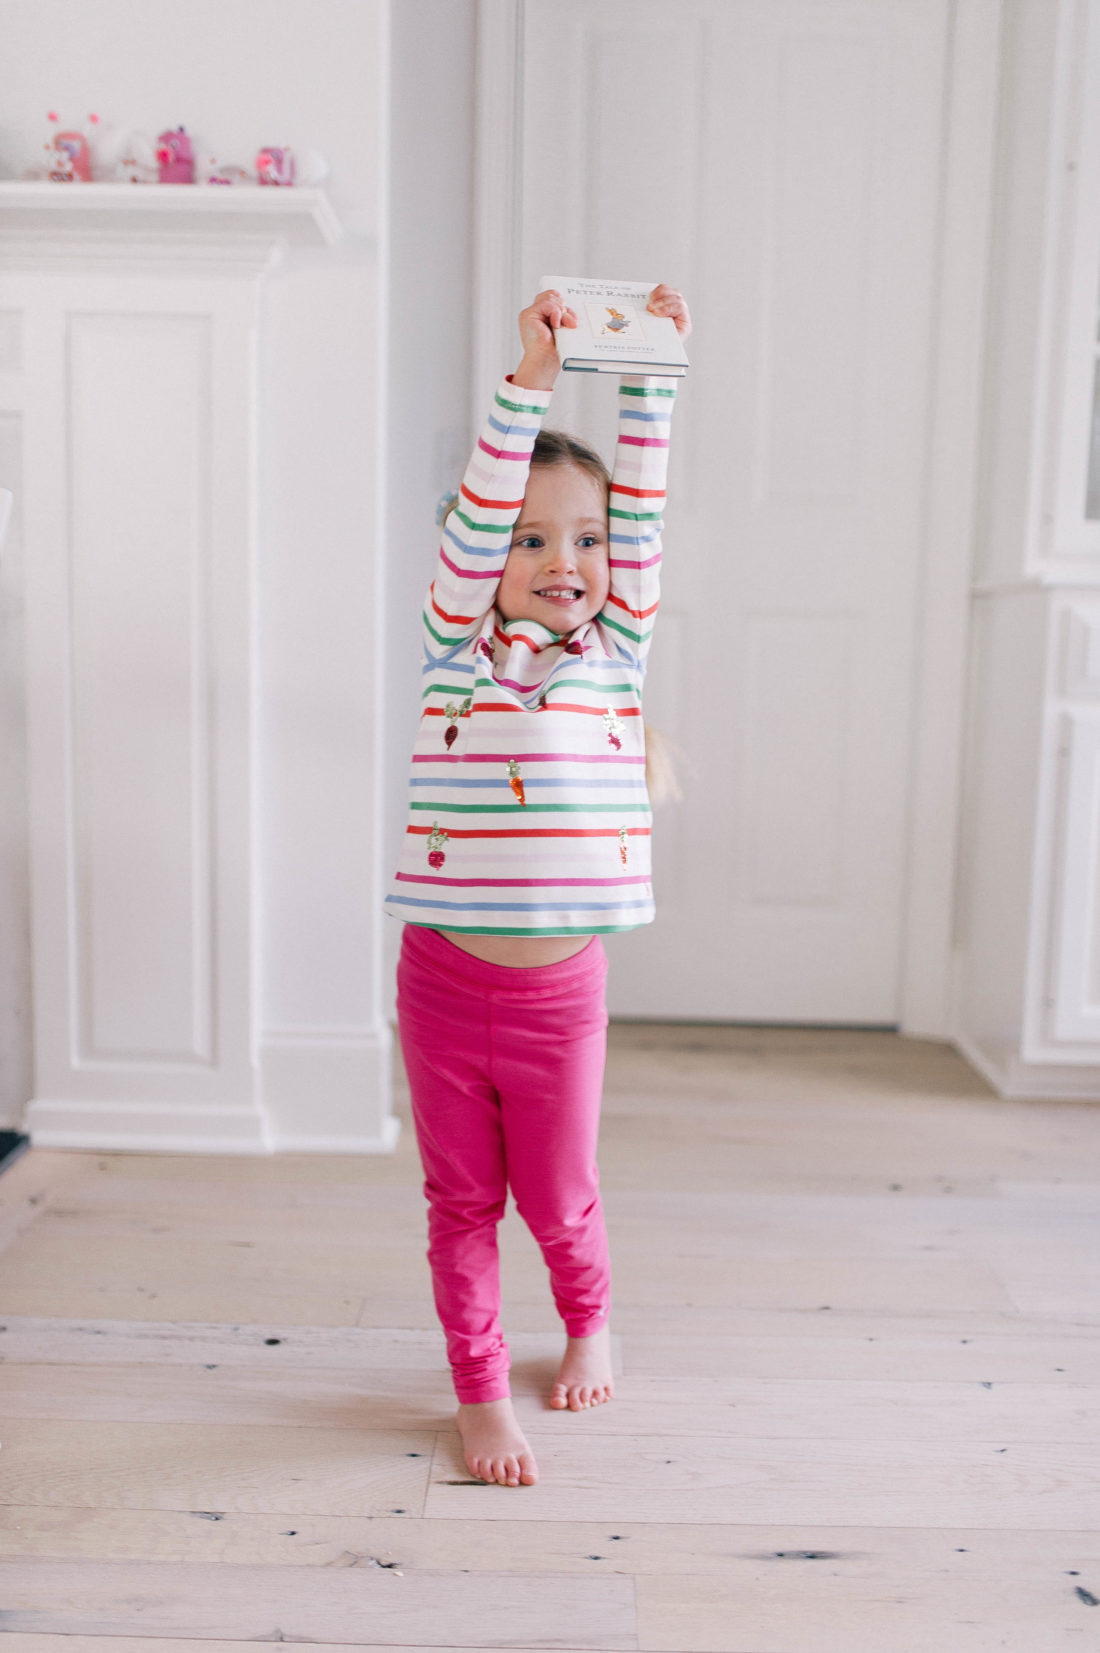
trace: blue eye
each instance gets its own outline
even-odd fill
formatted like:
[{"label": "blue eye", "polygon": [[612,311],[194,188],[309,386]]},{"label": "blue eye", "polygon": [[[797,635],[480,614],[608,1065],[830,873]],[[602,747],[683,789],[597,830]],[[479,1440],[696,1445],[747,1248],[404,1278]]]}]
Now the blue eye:
[{"label": "blue eye", "polygon": [[591,535],[587,535],[582,537],[579,543],[584,548],[590,548],[596,545],[598,542],[595,536]]},{"label": "blue eye", "polygon": [[518,546],[526,548],[540,548],[542,544],[542,540],[536,535],[525,536],[514,542]]}]

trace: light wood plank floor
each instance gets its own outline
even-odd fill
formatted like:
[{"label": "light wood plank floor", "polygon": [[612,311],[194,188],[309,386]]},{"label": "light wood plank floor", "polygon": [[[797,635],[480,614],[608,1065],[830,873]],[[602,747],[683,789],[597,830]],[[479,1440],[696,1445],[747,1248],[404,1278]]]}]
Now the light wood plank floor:
[{"label": "light wood plank floor", "polygon": [[613,1030],[600,1160],[614,1257],[619,1398],[595,1412],[561,1415],[544,1406],[561,1347],[540,1256],[513,1210],[502,1229],[505,1308],[518,1410],[541,1462],[537,1487],[510,1489],[470,1482],[462,1463],[424,1253],[424,1205],[411,1129],[393,1157],[183,1157],[32,1150],[0,1177],[0,1653],[229,1653],[265,1641],[318,1650],[639,1649],[680,1653],[1044,1653],[1100,1647],[1100,1105],[1000,1101],[946,1045],[849,1031],[617,1025]]}]

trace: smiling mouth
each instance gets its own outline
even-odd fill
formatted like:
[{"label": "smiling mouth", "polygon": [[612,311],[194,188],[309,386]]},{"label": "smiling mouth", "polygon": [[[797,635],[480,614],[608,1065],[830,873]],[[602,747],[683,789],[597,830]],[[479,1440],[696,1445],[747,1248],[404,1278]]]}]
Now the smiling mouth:
[{"label": "smiling mouth", "polygon": [[535,592],[535,594],[547,600],[559,602],[571,602],[581,599],[584,595],[584,589],[560,587],[542,589]]}]

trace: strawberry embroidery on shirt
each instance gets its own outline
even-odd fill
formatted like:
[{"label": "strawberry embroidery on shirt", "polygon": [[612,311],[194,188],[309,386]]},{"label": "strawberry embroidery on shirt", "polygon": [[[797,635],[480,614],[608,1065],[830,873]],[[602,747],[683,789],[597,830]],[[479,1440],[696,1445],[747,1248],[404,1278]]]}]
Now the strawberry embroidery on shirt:
[{"label": "strawberry embroidery on shirt", "polygon": [[622,740],[623,724],[613,708],[609,706],[604,713],[603,718],[609,742],[616,751],[621,750]]}]

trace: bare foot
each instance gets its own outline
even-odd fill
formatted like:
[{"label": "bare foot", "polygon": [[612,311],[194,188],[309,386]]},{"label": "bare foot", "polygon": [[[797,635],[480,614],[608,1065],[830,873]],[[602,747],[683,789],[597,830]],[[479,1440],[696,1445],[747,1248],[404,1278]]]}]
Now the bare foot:
[{"label": "bare foot", "polygon": [[510,1486],[534,1484],[538,1478],[537,1464],[527,1442],[516,1421],[511,1399],[500,1399],[481,1403],[459,1403],[456,1423],[463,1440],[465,1461],[471,1474],[487,1482]]},{"label": "bare foot", "polygon": [[587,1337],[568,1337],[566,1349],[558,1376],[553,1388],[549,1404],[552,1408],[578,1410],[603,1403],[613,1398],[609,1324],[605,1324],[599,1331]]}]

